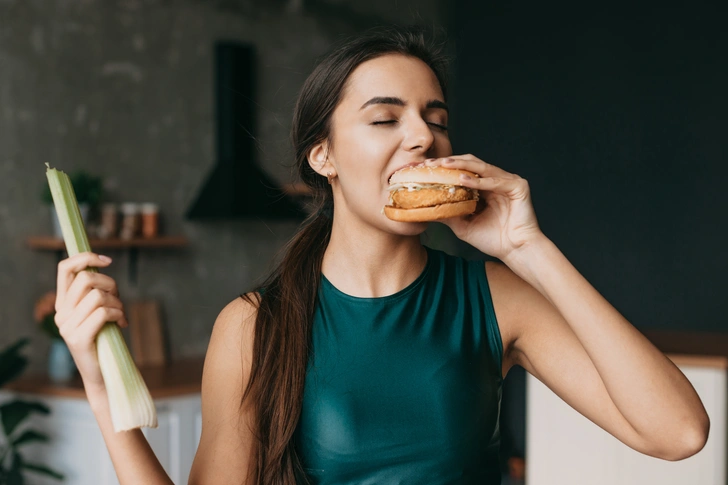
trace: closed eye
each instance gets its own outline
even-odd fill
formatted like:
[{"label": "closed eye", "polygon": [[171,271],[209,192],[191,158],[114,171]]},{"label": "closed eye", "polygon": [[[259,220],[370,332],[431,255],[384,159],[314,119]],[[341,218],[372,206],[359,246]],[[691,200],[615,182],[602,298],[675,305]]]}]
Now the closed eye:
[{"label": "closed eye", "polygon": [[[427,124],[444,131],[447,131],[448,127],[444,125],[432,122],[427,122]],[[388,120],[384,121],[377,121],[370,123],[373,125],[379,125],[392,124],[397,122],[397,120]]]}]

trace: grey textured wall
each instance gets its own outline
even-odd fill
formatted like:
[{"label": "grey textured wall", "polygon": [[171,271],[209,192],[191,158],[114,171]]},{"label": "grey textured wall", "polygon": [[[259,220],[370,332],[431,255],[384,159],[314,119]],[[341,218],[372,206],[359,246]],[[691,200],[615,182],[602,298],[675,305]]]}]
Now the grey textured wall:
[{"label": "grey textured wall", "polygon": [[324,53],[335,39],[372,25],[392,22],[443,25],[445,13],[438,0],[292,2],[234,1],[120,1],[4,0],[0,2],[0,253],[0,348],[21,336],[31,336],[31,371],[44,368],[48,339],[36,329],[32,316],[33,302],[43,293],[55,287],[56,261],[52,253],[31,251],[24,245],[27,236],[51,233],[50,210],[41,203],[39,193],[45,181],[44,162],[67,172],[81,167],[104,177],[110,201],[157,201],[161,206],[164,232],[187,235],[191,246],[179,251],[141,251],[138,285],[129,284],[127,268],[128,254],[122,250],[105,252],[115,260],[106,272],[118,281],[123,301],[150,296],[161,300],[173,358],[205,354],[213,321],[225,304],[247,289],[270,268],[271,259],[295,230],[295,224],[242,221],[192,224],[182,216],[214,163],[211,44],[222,37],[255,43],[258,54],[258,163],[281,182],[290,181],[288,130],[295,96],[317,57]]}]

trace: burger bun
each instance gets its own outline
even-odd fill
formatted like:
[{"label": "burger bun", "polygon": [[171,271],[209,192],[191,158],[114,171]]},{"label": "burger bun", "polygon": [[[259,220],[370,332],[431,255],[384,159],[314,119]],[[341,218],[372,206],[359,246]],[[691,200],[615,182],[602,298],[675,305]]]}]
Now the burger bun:
[{"label": "burger bun", "polygon": [[432,167],[421,164],[420,165],[412,166],[401,169],[392,174],[389,181],[390,184],[403,183],[427,183],[453,185],[462,185],[460,179],[460,175],[467,175],[474,178],[478,175],[468,171],[457,169],[451,169],[439,166]]},{"label": "burger bun", "polygon": [[425,222],[438,220],[467,215],[472,213],[476,210],[477,200],[468,200],[463,202],[448,203],[435,206],[406,209],[397,208],[390,206],[384,206],[384,214],[391,220],[401,222]]}]

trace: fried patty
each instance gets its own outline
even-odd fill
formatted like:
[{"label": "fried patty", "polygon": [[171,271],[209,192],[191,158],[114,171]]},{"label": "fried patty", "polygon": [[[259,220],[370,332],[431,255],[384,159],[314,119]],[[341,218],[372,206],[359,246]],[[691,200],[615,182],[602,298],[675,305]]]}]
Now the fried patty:
[{"label": "fried patty", "polygon": [[398,208],[409,209],[424,207],[428,207],[446,203],[458,202],[470,200],[475,198],[471,190],[460,186],[456,186],[453,192],[447,189],[441,189],[429,188],[412,191],[405,189],[398,190],[392,194],[392,198],[393,206]]}]

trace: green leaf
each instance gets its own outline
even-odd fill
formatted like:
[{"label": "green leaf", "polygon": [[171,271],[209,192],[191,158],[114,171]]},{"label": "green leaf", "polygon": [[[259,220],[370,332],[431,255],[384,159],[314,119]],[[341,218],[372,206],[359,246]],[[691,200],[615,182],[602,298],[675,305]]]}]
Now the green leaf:
[{"label": "green leaf", "polygon": [[12,468],[8,472],[6,477],[7,485],[24,485],[24,480],[21,472],[22,460],[21,456],[17,452],[13,454],[13,461]]},{"label": "green leaf", "polygon": [[31,402],[20,400],[16,400],[5,404],[0,405],[0,416],[5,434],[9,437],[19,424],[28,417],[31,413],[35,412],[45,414],[50,414],[49,408],[42,404],[37,402]]},{"label": "green leaf", "polygon": [[48,436],[44,434],[38,432],[34,430],[26,430],[17,438],[12,441],[12,445],[16,448],[20,447],[22,445],[34,442],[45,442],[49,441]]},{"label": "green leaf", "polygon": [[21,466],[23,469],[35,472],[44,475],[49,476],[58,480],[64,480],[64,475],[49,468],[43,465],[34,464],[23,462]]},{"label": "green leaf", "polygon": [[27,365],[28,361],[26,357],[23,356],[19,353],[22,347],[28,344],[29,340],[28,338],[23,338],[0,353],[0,387],[1,387],[15,378],[20,375]]},{"label": "green leaf", "polygon": [[94,176],[84,170],[76,170],[69,175],[70,180],[78,203],[87,203],[92,206],[97,205],[103,194],[103,188],[102,177]]}]

